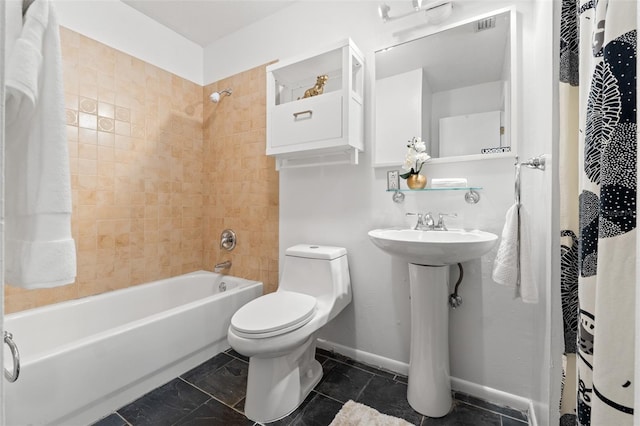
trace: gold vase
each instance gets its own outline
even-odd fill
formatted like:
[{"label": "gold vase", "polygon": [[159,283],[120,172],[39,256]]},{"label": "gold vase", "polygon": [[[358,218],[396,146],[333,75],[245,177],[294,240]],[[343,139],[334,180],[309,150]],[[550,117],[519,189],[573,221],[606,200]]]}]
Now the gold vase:
[{"label": "gold vase", "polygon": [[424,189],[427,183],[427,177],[419,174],[412,174],[406,179],[407,183],[407,186],[411,189]]}]

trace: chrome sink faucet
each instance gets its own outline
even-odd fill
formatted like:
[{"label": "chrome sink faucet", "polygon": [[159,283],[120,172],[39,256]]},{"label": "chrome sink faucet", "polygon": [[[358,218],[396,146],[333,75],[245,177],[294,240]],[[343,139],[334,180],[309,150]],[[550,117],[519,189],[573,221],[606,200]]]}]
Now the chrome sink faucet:
[{"label": "chrome sink faucet", "polygon": [[437,225],[435,222],[431,212],[428,212],[423,214],[417,213],[406,213],[407,216],[418,216],[417,223],[413,229],[418,230],[447,231],[448,229],[444,222],[444,217],[457,217],[456,213],[449,214],[443,213],[438,213],[438,220]]},{"label": "chrome sink faucet", "polygon": [[406,213],[407,216],[411,216],[414,215],[418,216],[417,222],[413,230],[434,230],[434,220],[432,216],[431,212],[428,212],[424,214],[416,213]]}]

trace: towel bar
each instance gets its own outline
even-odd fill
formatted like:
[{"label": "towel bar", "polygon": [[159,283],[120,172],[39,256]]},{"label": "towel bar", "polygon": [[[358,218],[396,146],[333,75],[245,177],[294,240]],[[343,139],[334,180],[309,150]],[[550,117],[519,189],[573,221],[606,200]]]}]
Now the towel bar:
[{"label": "towel bar", "polygon": [[546,161],[543,155],[531,158],[523,162],[519,162],[518,156],[515,157],[515,203],[517,207],[517,214],[518,218],[517,223],[517,249],[516,247],[517,255],[517,287],[519,288],[521,284],[521,227],[520,208],[521,204],[520,199],[520,192],[521,188],[520,181],[520,174],[521,166],[544,171],[545,167]]},{"label": "towel bar", "polygon": [[546,161],[543,155],[539,155],[541,156],[531,158],[523,162],[519,162],[518,156],[515,157],[515,203],[519,206],[521,205],[520,200],[520,172],[521,166],[544,171],[545,169]]},{"label": "towel bar", "polygon": [[529,168],[543,170],[545,169],[545,165],[546,163],[545,159],[542,155],[540,156],[531,158],[524,162],[520,163],[520,164],[525,166]]},{"label": "towel bar", "polygon": [[12,383],[18,379],[20,372],[20,357],[18,349],[16,345],[13,340],[13,335],[5,330],[4,335],[4,342],[9,346],[13,359],[13,371],[9,372],[5,367],[4,371],[4,375],[7,380]]}]

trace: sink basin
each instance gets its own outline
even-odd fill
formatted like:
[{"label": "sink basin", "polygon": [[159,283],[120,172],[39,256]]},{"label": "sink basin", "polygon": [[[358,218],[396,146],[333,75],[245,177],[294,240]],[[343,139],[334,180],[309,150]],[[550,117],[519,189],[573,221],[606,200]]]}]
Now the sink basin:
[{"label": "sink basin", "polygon": [[400,257],[413,264],[436,266],[454,264],[471,260],[480,257],[491,249],[497,241],[498,236],[491,233],[477,230],[469,231],[458,229],[451,229],[447,231],[427,231],[408,229],[376,229],[369,232],[369,236],[375,245],[389,254]]}]

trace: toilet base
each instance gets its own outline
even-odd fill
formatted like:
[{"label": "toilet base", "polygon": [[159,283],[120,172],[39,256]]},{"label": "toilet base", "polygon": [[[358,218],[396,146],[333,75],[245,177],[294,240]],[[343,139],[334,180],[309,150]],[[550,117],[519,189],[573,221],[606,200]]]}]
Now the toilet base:
[{"label": "toilet base", "polygon": [[272,422],[285,417],[298,408],[307,396],[322,378],[322,368],[319,362],[315,359],[316,343],[315,332],[305,343],[290,353],[272,358],[250,357],[247,385],[247,392],[244,410],[246,417],[253,421],[264,423]]}]

